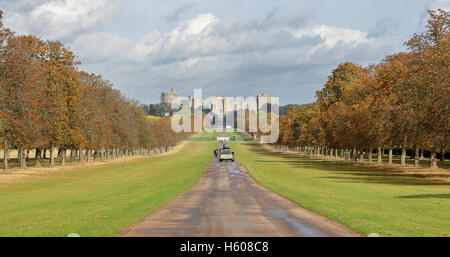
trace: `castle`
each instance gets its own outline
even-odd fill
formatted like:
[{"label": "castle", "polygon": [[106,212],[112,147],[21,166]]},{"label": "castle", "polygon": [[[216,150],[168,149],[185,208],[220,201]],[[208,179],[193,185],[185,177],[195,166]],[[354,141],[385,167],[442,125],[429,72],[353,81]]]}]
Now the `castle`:
[{"label": "castle", "polygon": [[[213,112],[220,113],[227,113],[232,112],[236,109],[248,109],[248,103],[245,103],[241,106],[235,106],[232,101],[232,97],[226,96],[222,97],[218,96],[210,97],[208,102],[204,98],[202,103],[195,103],[199,106],[194,106],[194,98],[191,96],[189,96],[188,101],[190,107],[196,109],[197,107],[201,107],[204,109],[208,109]],[[178,92],[173,88],[168,92],[161,92],[161,104],[165,104],[169,106],[176,100],[179,96]],[[270,97],[265,93],[261,93],[256,96],[256,108],[261,109],[264,103],[270,103]]]},{"label": "castle", "polygon": [[170,92],[162,92],[161,95],[161,104],[167,104],[169,107],[175,99],[179,96],[178,92],[173,88],[171,88]]}]

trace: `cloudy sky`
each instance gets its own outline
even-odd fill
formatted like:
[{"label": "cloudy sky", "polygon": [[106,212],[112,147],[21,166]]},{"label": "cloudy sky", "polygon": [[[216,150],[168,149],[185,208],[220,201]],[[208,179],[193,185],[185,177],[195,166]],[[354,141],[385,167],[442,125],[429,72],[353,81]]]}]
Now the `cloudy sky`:
[{"label": "cloudy sky", "polygon": [[82,63],[81,69],[102,75],[129,96],[146,103],[159,103],[160,93],[174,87],[184,96],[193,95],[193,88],[202,88],[205,95],[248,96],[263,92],[280,97],[281,104],[310,102],[314,100],[315,91],[321,88],[331,70],[341,62],[350,61],[363,65],[378,62],[385,56],[405,49],[402,45],[413,33],[423,31],[427,8],[438,8],[449,9],[450,0],[240,0],[194,0],[190,1],[170,0],[18,0],[0,0],[0,7],[4,12],[4,25],[21,34],[34,34],[44,39],[59,40],[74,51]]}]

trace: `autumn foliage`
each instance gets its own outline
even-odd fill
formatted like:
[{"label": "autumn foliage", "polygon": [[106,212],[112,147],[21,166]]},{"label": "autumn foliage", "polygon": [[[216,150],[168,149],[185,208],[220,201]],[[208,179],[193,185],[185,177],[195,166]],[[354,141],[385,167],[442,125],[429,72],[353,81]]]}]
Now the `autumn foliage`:
[{"label": "autumn foliage", "polygon": [[171,130],[169,119],[146,119],[146,114],[137,102],[126,98],[107,81],[100,76],[80,71],[74,53],[59,42],[42,40],[34,36],[17,35],[2,26],[1,19],[2,12],[0,12],[0,136],[4,154],[4,170],[8,168],[8,154],[11,149],[18,149],[19,166],[25,168],[29,150],[34,149],[36,165],[40,167],[41,159],[48,155],[50,166],[55,165],[55,157],[64,165],[67,154],[70,150],[70,162],[110,159],[125,155],[147,155],[154,151],[165,151],[176,144],[179,136]]},{"label": "autumn foliage", "polygon": [[369,155],[367,160],[372,161],[372,152],[378,152],[378,162],[382,162],[381,155],[382,149],[388,149],[389,163],[392,163],[392,150],[398,148],[401,152],[401,164],[405,164],[406,151],[412,152],[417,165],[421,155],[426,151],[430,154],[430,167],[436,167],[436,153],[449,151],[450,145],[450,114],[449,110],[450,102],[449,69],[450,21],[449,12],[439,9],[429,11],[430,17],[424,33],[415,35],[406,44],[408,51],[388,56],[378,64],[364,67],[349,62],[343,63],[333,70],[322,90],[318,91],[316,95],[317,100],[311,104],[291,107],[287,114],[280,118],[280,135],[277,145],[299,148],[303,152],[313,154],[321,153],[338,157],[347,154],[353,158],[363,160],[365,154]]}]

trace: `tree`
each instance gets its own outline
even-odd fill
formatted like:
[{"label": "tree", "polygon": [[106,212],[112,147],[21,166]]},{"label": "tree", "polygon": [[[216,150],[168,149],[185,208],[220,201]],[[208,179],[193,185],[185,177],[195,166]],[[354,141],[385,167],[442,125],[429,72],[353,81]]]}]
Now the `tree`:
[{"label": "tree", "polygon": [[0,115],[3,128],[3,135],[5,139],[4,145],[6,146],[10,144],[19,149],[19,167],[26,168],[25,155],[26,150],[37,146],[46,143],[46,139],[42,133],[44,123],[41,114],[45,97],[43,89],[44,80],[43,75],[47,66],[43,63],[40,55],[43,42],[32,36],[9,37],[2,52],[2,59],[1,68],[2,74],[0,96]]}]

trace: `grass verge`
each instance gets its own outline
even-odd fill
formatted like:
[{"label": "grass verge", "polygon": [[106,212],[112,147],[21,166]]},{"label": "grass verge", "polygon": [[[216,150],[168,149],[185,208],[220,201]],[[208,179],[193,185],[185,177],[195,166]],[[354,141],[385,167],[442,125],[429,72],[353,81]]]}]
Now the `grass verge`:
[{"label": "grass verge", "polygon": [[298,157],[297,155],[269,152],[256,143],[242,142],[231,142],[231,146],[238,161],[244,164],[252,177],[262,185],[299,204],[304,207],[344,224],[353,230],[364,234],[377,233],[383,236],[448,236],[450,232],[450,174],[441,174],[436,177],[419,174],[398,172],[372,167],[362,167],[351,163],[328,160],[314,160]]},{"label": "grass verge", "polygon": [[127,162],[107,164],[97,167],[90,167],[51,172],[41,177],[36,177],[0,184],[0,236],[65,236],[70,233],[77,233],[83,236],[114,236],[123,229],[159,208],[172,199],[189,188],[202,176],[204,168],[210,160],[212,151],[216,142],[188,142],[181,150],[171,155],[150,157]]}]

